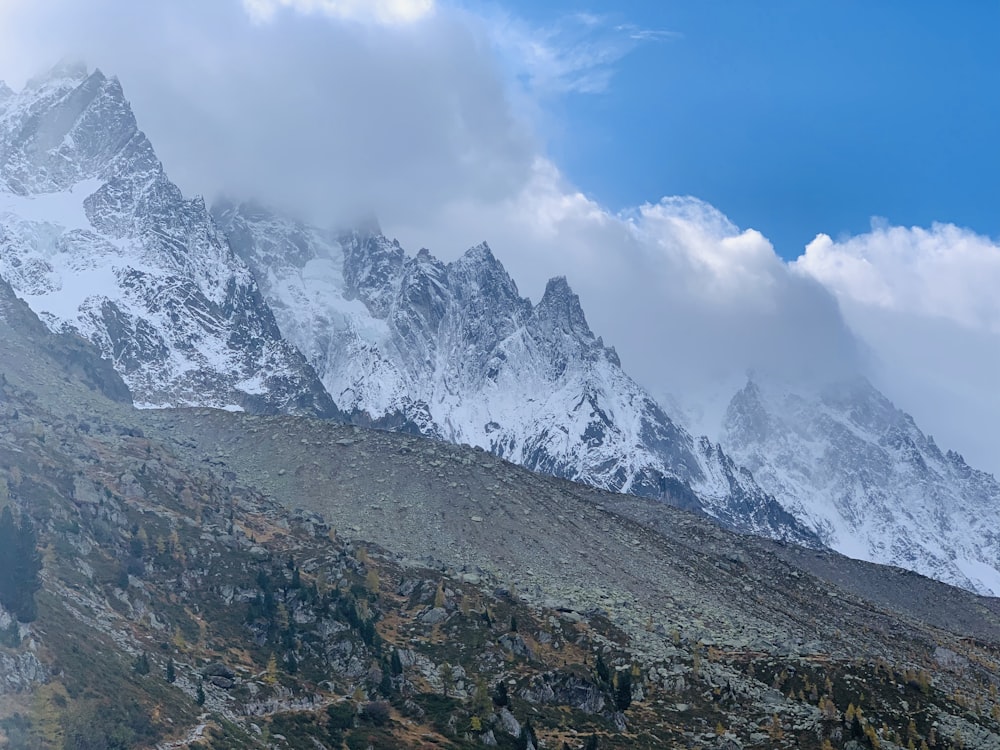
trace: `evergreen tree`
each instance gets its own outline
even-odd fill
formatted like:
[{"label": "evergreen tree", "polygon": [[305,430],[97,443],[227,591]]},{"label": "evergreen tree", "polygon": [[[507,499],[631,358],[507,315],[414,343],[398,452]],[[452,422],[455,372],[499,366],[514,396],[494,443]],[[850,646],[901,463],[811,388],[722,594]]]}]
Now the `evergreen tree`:
[{"label": "evergreen tree", "polygon": [[403,672],[403,667],[398,649],[393,649],[390,665],[391,674],[395,676],[401,675]]},{"label": "evergreen tree", "polygon": [[509,705],[509,697],[506,683],[502,679],[497,685],[493,697],[493,702],[496,706],[501,708]]},{"label": "evergreen tree", "polygon": [[150,671],[150,664],[146,653],[142,652],[136,659],[133,665],[133,668],[136,673],[140,675],[147,675]]},{"label": "evergreen tree", "polygon": [[384,659],[380,668],[381,676],[379,687],[380,694],[387,698],[392,696],[393,688],[393,684],[389,665],[384,662]]},{"label": "evergreen tree", "polygon": [[199,684],[196,693],[196,702],[198,706],[203,706],[206,700],[205,692],[202,684]]},{"label": "evergreen tree", "polygon": [[174,662],[171,656],[168,660],[166,667],[166,679],[168,683],[174,683],[176,679],[176,674]]},{"label": "evergreen tree", "polygon": [[611,675],[610,670],[606,663],[604,662],[602,653],[598,652],[595,668],[598,679],[603,685],[610,686],[611,684]]},{"label": "evergreen tree", "polygon": [[16,553],[16,528],[10,506],[5,506],[0,513],[0,605],[13,611],[14,598],[13,593],[15,580],[14,576]]},{"label": "evergreen tree", "polygon": [[517,746],[520,750],[528,750],[528,748],[538,749],[538,741],[537,736],[529,718],[522,727]]},{"label": "evergreen tree", "polygon": [[632,689],[632,682],[631,673],[628,669],[617,673],[617,683],[615,689],[615,703],[618,710],[623,712],[628,709],[631,703],[632,697],[631,693]]},{"label": "evergreen tree", "polygon": [[481,677],[477,677],[475,684],[475,688],[472,707],[474,714],[482,718],[488,718],[492,713],[492,703],[486,681]]}]

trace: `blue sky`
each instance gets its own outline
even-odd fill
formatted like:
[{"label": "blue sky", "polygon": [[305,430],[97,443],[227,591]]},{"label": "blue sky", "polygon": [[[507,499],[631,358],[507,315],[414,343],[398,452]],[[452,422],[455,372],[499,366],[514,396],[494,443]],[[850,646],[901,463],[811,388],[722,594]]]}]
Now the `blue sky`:
[{"label": "blue sky", "polygon": [[[766,2],[646,1],[623,4],[599,0],[586,6],[607,28],[625,24],[641,29],[675,32],[640,44],[616,62],[613,77],[603,94],[570,94],[548,100],[556,115],[547,144],[553,159],[576,185],[608,207],[622,208],[676,194],[692,194],[722,209],[737,225],[761,229],[784,258],[795,258],[818,231],[833,235],[866,232],[874,215],[895,224],[928,226],[935,221],[956,223],[993,237],[1000,237],[1000,201],[995,183],[1000,167],[1000,2],[813,2],[773,0]],[[566,28],[580,5],[567,2],[513,2],[510,9],[532,23]]]}]

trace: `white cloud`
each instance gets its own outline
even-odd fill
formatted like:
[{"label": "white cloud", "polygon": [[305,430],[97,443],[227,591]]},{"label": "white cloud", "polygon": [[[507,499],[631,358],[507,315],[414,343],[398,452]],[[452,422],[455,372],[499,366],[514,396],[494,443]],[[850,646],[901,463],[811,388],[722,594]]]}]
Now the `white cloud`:
[{"label": "white cloud", "polygon": [[1000,245],[988,238],[950,224],[935,224],[930,229],[877,226],[869,233],[837,242],[825,235],[819,235],[794,264],[796,269],[821,281],[845,301],[923,317],[941,317],[970,328],[1000,333]]},{"label": "white cloud", "polygon": [[934,224],[930,229],[893,227],[878,223],[869,233],[837,241],[820,234],[792,266],[797,273],[816,279],[836,295],[848,324],[876,355],[871,374],[879,385],[936,437],[941,446],[958,448],[972,464],[1000,474],[1000,343],[1000,242],[950,224]]},{"label": "white cloud", "polygon": [[448,259],[486,238],[528,296],[537,300],[548,277],[565,274],[580,296],[594,331],[617,348],[628,371],[656,393],[689,393],[743,376],[747,368],[799,377],[844,373],[859,367],[860,355],[831,295],[813,280],[791,273],[759,231],[738,229],[718,210],[694,198],[672,198],[615,215],[568,184],[553,164],[539,157],[524,188],[504,200],[485,202],[462,197],[442,207],[437,214],[423,217],[419,225],[391,224],[385,228],[411,248],[426,246]]},{"label": "white cloud", "polygon": [[[411,220],[458,193],[488,199],[517,190],[528,176],[536,147],[530,126],[514,114],[505,80],[483,28],[469,13],[440,11],[428,14],[417,24],[353,24],[296,13],[275,13],[268,24],[254,25],[240,0],[207,3],[202,0],[138,3],[128,0],[18,0],[6,6],[0,29],[0,71],[15,70],[15,83],[69,53],[120,77],[136,114],[170,174],[186,192],[256,199],[328,222],[351,222],[364,215]],[[426,5],[416,2],[370,4],[399,18]],[[342,3],[299,3],[300,10],[347,12],[353,5]]]},{"label": "white cloud", "polygon": [[372,21],[389,24],[411,23],[427,17],[435,8],[434,0],[243,0],[243,5],[254,21],[264,23],[271,21],[277,12],[287,8],[303,14],[322,14],[337,20],[360,21]]},{"label": "white cloud", "polygon": [[588,13],[575,13],[561,16],[556,22],[543,27],[533,26],[507,13],[495,12],[485,18],[488,32],[513,76],[536,95],[599,94],[608,90],[619,62],[639,45],[671,39],[680,36],[673,32],[642,28],[629,24],[617,24],[607,17]]}]

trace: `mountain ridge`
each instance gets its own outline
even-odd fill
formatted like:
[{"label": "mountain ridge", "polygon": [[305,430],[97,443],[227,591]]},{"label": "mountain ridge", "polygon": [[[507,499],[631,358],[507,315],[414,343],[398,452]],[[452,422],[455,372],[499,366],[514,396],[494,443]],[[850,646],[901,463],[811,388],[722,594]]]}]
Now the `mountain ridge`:
[{"label": "mountain ridge", "polygon": [[863,378],[831,384],[812,392],[763,387],[752,380],[731,399],[722,440],[736,460],[749,467],[759,482],[777,497],[782,505],[819,534],[824,543],[854,557],[898,565],[989,595],[1000,595],[1000,541],[995,530],[1000,522],[1000,485],[992,475],[970,468],[955,451],[942,452],[918,427],[912,417],[895,406]]},{"label": "mountain ridge", "polygon": [[234,248],[253,271],[284,332],[308,356],[339,407],[363,424],[403,424],[418,433],[482,447],[528,468],[609,489],[665,499],[699,509],[732,528],[815,545],[815,541],[712,442],[691,437],[621,368],[617,353],[591,331],[577,297],[564,277],[551,280],[537,305],[520,296],[516,284],[485,242],[445,264],[423,248],[414,257],[383,235],[337,234],[275,216],[259,208],[222,204],[213,210]]}]

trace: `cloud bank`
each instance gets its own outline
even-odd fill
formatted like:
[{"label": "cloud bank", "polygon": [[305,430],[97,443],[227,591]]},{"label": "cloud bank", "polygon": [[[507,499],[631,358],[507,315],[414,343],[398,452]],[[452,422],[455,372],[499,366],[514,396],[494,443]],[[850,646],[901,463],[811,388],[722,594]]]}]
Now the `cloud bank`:
[{"label": "cloud bank", "polygon": [[1000,475],[1000,328],[1000,242],[950,224],[934,224],[930,229],[894,227],[876,223],[870,233],[837,241],[820,234],[792,266],[797,273],[816,279],[835,294],[850,326],[878,357],[872,364],[872,378],[926,425],[942,446],[958,448],[972,464]]},{"label": "cloud bank", "polygon": [[[501,70],[484,27],[463,11],[422,12],[433,6],[424,0],[345,1],[201,0],[137,3],[126,0],[11,0],[0,6],[0,75],[24,79],[69,53],[120,77],[136,113],[172,178],[188,193],[252,198],[326,222],[349,223],[372,216],[415,219],[457,192],[489,200],[512,192],[527,179],[537,146],[529,126],[515,116]],[[412,23],[376,23],[378,17],[396,21],[411,17]]]},{"label": "cloud bank", "polygon": [[318,13],[340,20],[374,22],[388,24],[412,23],[429,15],[434,10],[434,0],[243,0],[244,7],[254,22],[263,23],[270,22],[281,9],[288,9],[307,14]]}]

